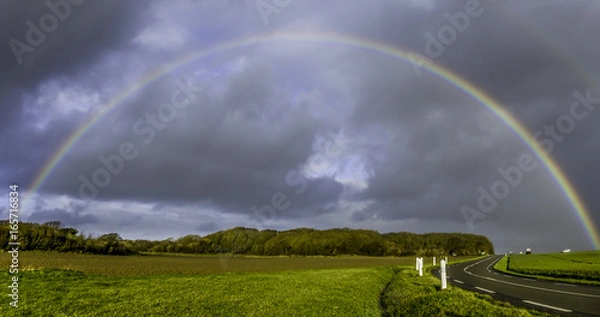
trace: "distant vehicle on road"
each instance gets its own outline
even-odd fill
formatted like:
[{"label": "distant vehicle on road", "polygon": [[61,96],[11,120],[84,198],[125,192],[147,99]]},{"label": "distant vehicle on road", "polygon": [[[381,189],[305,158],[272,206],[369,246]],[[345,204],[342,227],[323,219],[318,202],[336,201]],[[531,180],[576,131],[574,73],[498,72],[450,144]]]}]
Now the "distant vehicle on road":
[{"label": "distant vehicle on road", "polygon": [[531,248],[527,248],[526,250],[526,254],[531,254]]},{"label": "distant vehicle on road", "polygon": [[569,253],[572,251],[569,249],[565,249],[561,252],[564,253]]}]

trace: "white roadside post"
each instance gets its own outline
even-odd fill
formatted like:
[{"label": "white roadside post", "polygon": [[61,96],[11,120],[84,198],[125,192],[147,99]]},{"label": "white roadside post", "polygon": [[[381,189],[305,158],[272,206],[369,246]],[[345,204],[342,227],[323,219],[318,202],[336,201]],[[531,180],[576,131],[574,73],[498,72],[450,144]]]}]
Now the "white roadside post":
[{"label": "white roadside post", "polygon": [[422,256],[419,260],[419,276],[423,276],[423,259]]},{"label": "white roadside post", "polygon": [[447,288],[446,268],[446,263],[443,259],[440,261],[441,271],[441,288],[442,290]]},{"label": "white roadside post", "polygon": [[436,258],[434,255],[433,260],[433,266],[437,265],[436,264]]}]

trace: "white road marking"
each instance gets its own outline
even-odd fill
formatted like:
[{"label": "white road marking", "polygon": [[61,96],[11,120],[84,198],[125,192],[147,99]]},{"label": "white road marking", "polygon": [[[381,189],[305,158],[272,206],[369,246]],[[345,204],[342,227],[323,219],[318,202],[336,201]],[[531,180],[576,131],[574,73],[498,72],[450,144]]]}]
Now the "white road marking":
[{"label": "white road marking", "polygon": [[575,287],[577,287],[577,285],[563,283],[557,282],[553,284],[564,286]]},{"label": "white road marking", "polygon": [[491,262],[486,268],[488,271],[489,272],[491,273],[490,268],[494,263],[495,265],[495,262]]},{"label": "white road marking", "polygon": [[522,278],[523,280],[532,281],[537,281],[537,280],[529,278]]},{"label": "white road marking", "polygon": [[455,280],[457,279],[453,280],[455,282],[460,284],[464,284],[465,283],[459,280]]},{"label": "white road marking", "polygon": [[535,305],[551,309],[563,312],[572,312],[572,310],[562,308],[554,306],[544,304],[532,301],[527,300],[523,300],[524,303],[529,303],[527,304]]},{"label": "white road marking", "polygon": [[[466,274],[488,280],[509,285],[526,288],[539,290],[549,292],[578,296],[592,298],[600,298],[600,295],[597,295],[581,293],[570,292],[564,291],[531,286],[517,283],[500,280],[494,278],[478,275],[466,270],[485,261],[490,259],[488,258],[485,259],[477,262],[466,266],[463,270]],[[500,256],[497,261],[493,261],[492,263],[498,262],[501,258]]]},{"label": "white road marking", "polygon": [[488,289],[487,289],[479,287],[474,287],[474,288],[484,292],[490,293],[492,294],[496,292]]}]

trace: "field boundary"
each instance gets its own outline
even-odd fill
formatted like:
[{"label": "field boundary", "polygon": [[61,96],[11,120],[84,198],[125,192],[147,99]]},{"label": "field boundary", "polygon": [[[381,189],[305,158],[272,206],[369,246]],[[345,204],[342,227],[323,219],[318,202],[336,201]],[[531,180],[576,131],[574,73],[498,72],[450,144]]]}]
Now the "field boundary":
[{"label": "field boundary", "polygon": [[385,300],[385,296],[386,296],[390,286],[396,276],[402,271],[402,267],[391,267],[391,268],[394,272],[394,274],[387,283],[381,292],[379,298],[379,308],[382,313],[382,316],[387,316],[388,306],[388,305]]}]

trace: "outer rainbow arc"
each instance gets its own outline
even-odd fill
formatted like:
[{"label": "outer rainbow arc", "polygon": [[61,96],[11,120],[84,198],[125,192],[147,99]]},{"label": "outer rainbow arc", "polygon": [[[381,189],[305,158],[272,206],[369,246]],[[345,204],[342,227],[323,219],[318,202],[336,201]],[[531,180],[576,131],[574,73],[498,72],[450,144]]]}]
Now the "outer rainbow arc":
[{"label": "outer rainbow arc", "polygon": [[[327,34],[299,33],[273,33],[265,36],[259,36],[233,41],[189,54],[178,60],[160,67],[115,97],[95,115],[79,127],[58,149],[34,180],[28,192],[29,196],[36,192],[48,177],[59,162],[87,131],[113,109],[122,104],[130,95],[171,71],[188,63],[212,54],[265,43],[272,43],[280,41],[315,42],[325,44],[336,44],[374,51],[412,64],[416,58],[427,59],[413,52],[409,52],[394,46],[365,39],[331,33]],[[425,63],[419,66],[462,91],[476,100],[502,120],[516,133],[541,161],[560,187],[579,217],[581,223],[587,232],[590,240],[596,249],[600,249],[600,239],[587,210],[584,204],[565,175],[551,157],[545,154],[541,148],[521,123],[492,98],[464,79],[441,66],[433,63]]]},{"label": "outer rainbow arc", "polygon": [[577,70],[577,73],[584,79],[586,83],[593,87],[597,87],[598,83],[597,80],[591,72],[585,68],[583,68],[574,62],[575,59],[557,43],[557,41],[546,32],[526,18],[522,15],[509,8],[508,5],[497,2],[490,1],[488,5],[492,6],[507,17],[512,22],[517,22],[521,30],[525,32],[537,41],[543,43],[548,49],[548,51],[553,52],[558,59],[569,66],[573,70]]}]

